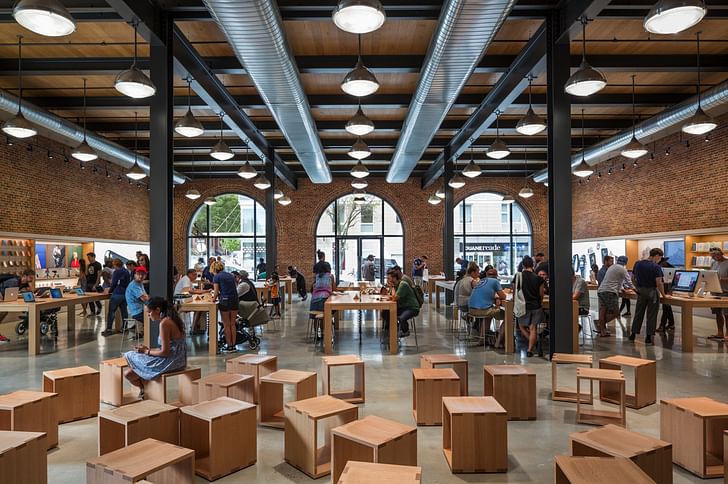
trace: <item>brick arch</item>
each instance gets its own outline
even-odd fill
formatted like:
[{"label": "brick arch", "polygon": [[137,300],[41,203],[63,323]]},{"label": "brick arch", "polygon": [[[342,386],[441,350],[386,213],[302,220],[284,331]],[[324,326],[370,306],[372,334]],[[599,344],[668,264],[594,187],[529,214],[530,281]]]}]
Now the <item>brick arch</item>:
[{"label": "brick arch", "polygon": [[[351,194],[351,191],[342,191],[344,192],[335,197],[327,199],[328,200],[325,204],[321,203],[317,204],[316,210],[312,210],[312,214],[318,214],[316,217],[309,220],[310,225],[309,230],[315,237],[317,236],[316,231],[319,221],[324,215],[324,210],[330,206],[333,203],[344,196]],[[405,222],[400,210],[398,210],[394,204],[384,196],[381,195],[376,191],[367,191],[367,194],[375,196],[379,198],[391,206],[399,218],[402,226],[402,236],[404,237],[407,231],[405,227]]]}]

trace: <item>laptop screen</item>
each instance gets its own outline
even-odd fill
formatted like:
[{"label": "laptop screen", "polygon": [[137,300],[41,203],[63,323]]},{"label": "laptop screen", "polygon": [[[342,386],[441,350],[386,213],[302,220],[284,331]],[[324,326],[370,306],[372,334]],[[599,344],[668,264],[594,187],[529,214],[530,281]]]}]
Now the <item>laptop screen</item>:
[{"label": "laptop screen", "polygon": [[698,279],[699,275],[699,271],[676,271],[672,283],[672,291],[687,292],[694,292]]}]

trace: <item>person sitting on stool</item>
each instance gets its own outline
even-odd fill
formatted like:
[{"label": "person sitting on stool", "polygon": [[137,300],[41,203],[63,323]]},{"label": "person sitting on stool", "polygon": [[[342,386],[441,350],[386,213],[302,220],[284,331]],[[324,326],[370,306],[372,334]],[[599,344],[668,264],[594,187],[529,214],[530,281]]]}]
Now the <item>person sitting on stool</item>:
[{"label": "person sitting on stool", "polygon": [[[394,292],[392,296],[393,300],[397,302],[397,317],[399,329],[398,333],[398,337],[405,337],[409,336],[408,320],[415,317],[419,314],[419,304],[413,288],[408,284],[402,280],[401,272],[391,269],[387,273],[387,283]],[[385,332],[389,330],[389,311],[384,310],[382,314],[384,321]]]}]

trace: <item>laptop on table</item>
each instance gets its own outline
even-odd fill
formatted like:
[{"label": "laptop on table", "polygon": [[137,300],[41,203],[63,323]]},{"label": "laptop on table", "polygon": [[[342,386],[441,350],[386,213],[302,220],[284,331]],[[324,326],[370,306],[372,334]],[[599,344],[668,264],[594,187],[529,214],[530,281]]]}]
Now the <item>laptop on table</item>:
[{"label": "laptop on table", "polygon": [[4,302],[15,302],[18,298],[19,290],[16,286],[11,288],[7,288],[4,293]]},{"label": "laptop on table", "polygon": [[695,292],[699,277],[700,271],[690,271],[676,270],[672,282],[672,292],[678,295],[688,295],[692,296]]}]

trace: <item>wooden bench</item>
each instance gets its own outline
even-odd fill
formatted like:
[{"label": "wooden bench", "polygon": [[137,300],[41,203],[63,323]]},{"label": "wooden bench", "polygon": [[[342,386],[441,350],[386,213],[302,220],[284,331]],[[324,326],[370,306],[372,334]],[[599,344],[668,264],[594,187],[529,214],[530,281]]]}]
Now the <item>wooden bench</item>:
[{"label": "wooden bench", "polygon": [[267,355],[246,354],[226,360],[226,372],[231,373],[254,375],[254,403],[259,404],[259,398],[260,378],[278,370],[277,361],[277,356]]},{"label": "wooden bench", "polygon": [[125,381],[124,372],[128,367],[128,361],[123,357],[105,360],[100,362],[100,401],[104,403],[118,407],[139,401],[138,391],[124,392]]},{"label": "wooden bench", "polygon": [[58,400],[57,405],[58,411],[57,415],[59,423],[63,423],[97,416],[99,409],[99,402],[97,397],[100,393],[100,384],[99,371],[87,366],[82,366],[42,372],[42,387],[44,392],[53,392],[58,394]]},{"label": "wooden bench", "polygon": [[201,378],[201,368],[197,367],[188,367],[183,370],[163,374],[145,384],[145,395],[148,399],[157,401],[163,403],[170,403],[167,394],[168,379],[178,377],[178,400],[171,402],[172,405],[178,406],[194,404],[197,399],[195,392],[196,388],[193,382]]},{"label": "wooden bench", "polygon": [[421,467],[362,462],[352,460],[347,463],[339,479],[338,484],[360,484],[366,482],[371,482],[372,476],[376,476],[376,484],[421,484],[422,471]]},{"label": "wooden bench", "polygon": [[[561,365],[573,365],[579,367],[583,367],[592,368],[593,362],[592,355],[572,354],[554,353],[551,360],[552,380],[552,401],[559,401],[576,403],[577,397],[575,388],[565,388],[559,387],[557,381],[558,367]],[[590,393],[582,393],[579,397],[583,403],[593,404],[593,383],[590,383]]]},{"label": "wooden bench", "polygon": [[484,365],[484,396],[492,396],[508,411],[508,420],[533,420],[537,419],[536,400],[536,376],[534,372],[521,365]]},{"label": "wooden bench", "polygon": [[260,425],[284,429],[284,385],[294,386],[293,401],[301,400],[315,397],[317,393],[317,373],[282,369],[260,378],[260,391],[259,395]]},{"label": "wooden bench", "polygon": [[[638,409],[656,403],[656,361],[626,356],[617,355],[599,359],[599,368],[625,371],[625,368],[631,368],[634,373],[634,393],[625,392],[625,405],[631,408]],[[600,400],[612,403],[618,403],[619,393],[618,387],[608,382],[600,382]]]},{"label": "wooden bench", "polygon": [[460,378],[460,396],[468,396],[468,360],[460,356],[452,354],[428,354],[421,356],[420,363],[420,368],[430,368],[451,367]]},{"label": "wooden bench", "polygon": [[57,409],[58,395],[54,393],[24,390],[20,390],[0,396],[0,430],[19,431],[45,432],[48,449],[58,446],[58,426]]},{"label": "wooden bench", "polygon": [[150,400],[146,400],[118,408],[99,412],[98,427],[98,454],[103,455],[148,438],[152,438],[174,444],[179,444],[179,409],[174,406]]},{"label": "wooden bench", "polygon": [[254,376],[232,373],[215,373],[204,377],[193,382],[197,390],[198,402],[202,402],[214,400],[219,397],[228,397],[247,402],[254,403]]},{"label": "wooden bench", "polygon": [[0,431],[0,482],[4,483],[41,484],[47,484],[47,453],[46,434],[41,432],[28,432]]},{"label": "wooden bench", "polygon": [[[618,411],[590,408],[585,409],[581,398],[577,399],[576,422],[581,423],[595,425],[604,425],[612,423],[626,427],[625,394],[625,381],[623,372],[619,370],[613,370],[593,368],[577,368],[577,394],[581,394],[581,384],[582,380],[588,380],[591,388],[594,381],[601,383],[606,382],[613,384],[619,390]],[[594,403],[593,393],[590,391],[590,400]]]},{"label": "wooden bench", "polygon": [[[337,356],[322,356],[323,376],[322,382],[323,388],[323,393],[353,404],[365,403],[365,369],[363,360],[355,355],[339,355]],[[350,390],[343,390],[334,391],[331,380],[331,375],[333,368],[339,367],[348,366],[353,367],[354,377],[354,383]]]},{"label": "wooden bench", "polygon": [[601,457],[565,456],[557,455],[554,460],[555,470],[554,484],[613,484],[618,483],[641,484],[654,484],[653,480],[642,471],[638,466],[628,459],[619,457]]},{"label": "wooden bench", "polygon": [[442,398],[448,396],[459,396],[461,390],[459,377],[452,368],[413,368],[412,373],[413,403],[413,415],[416,425],[442,425]]}]

